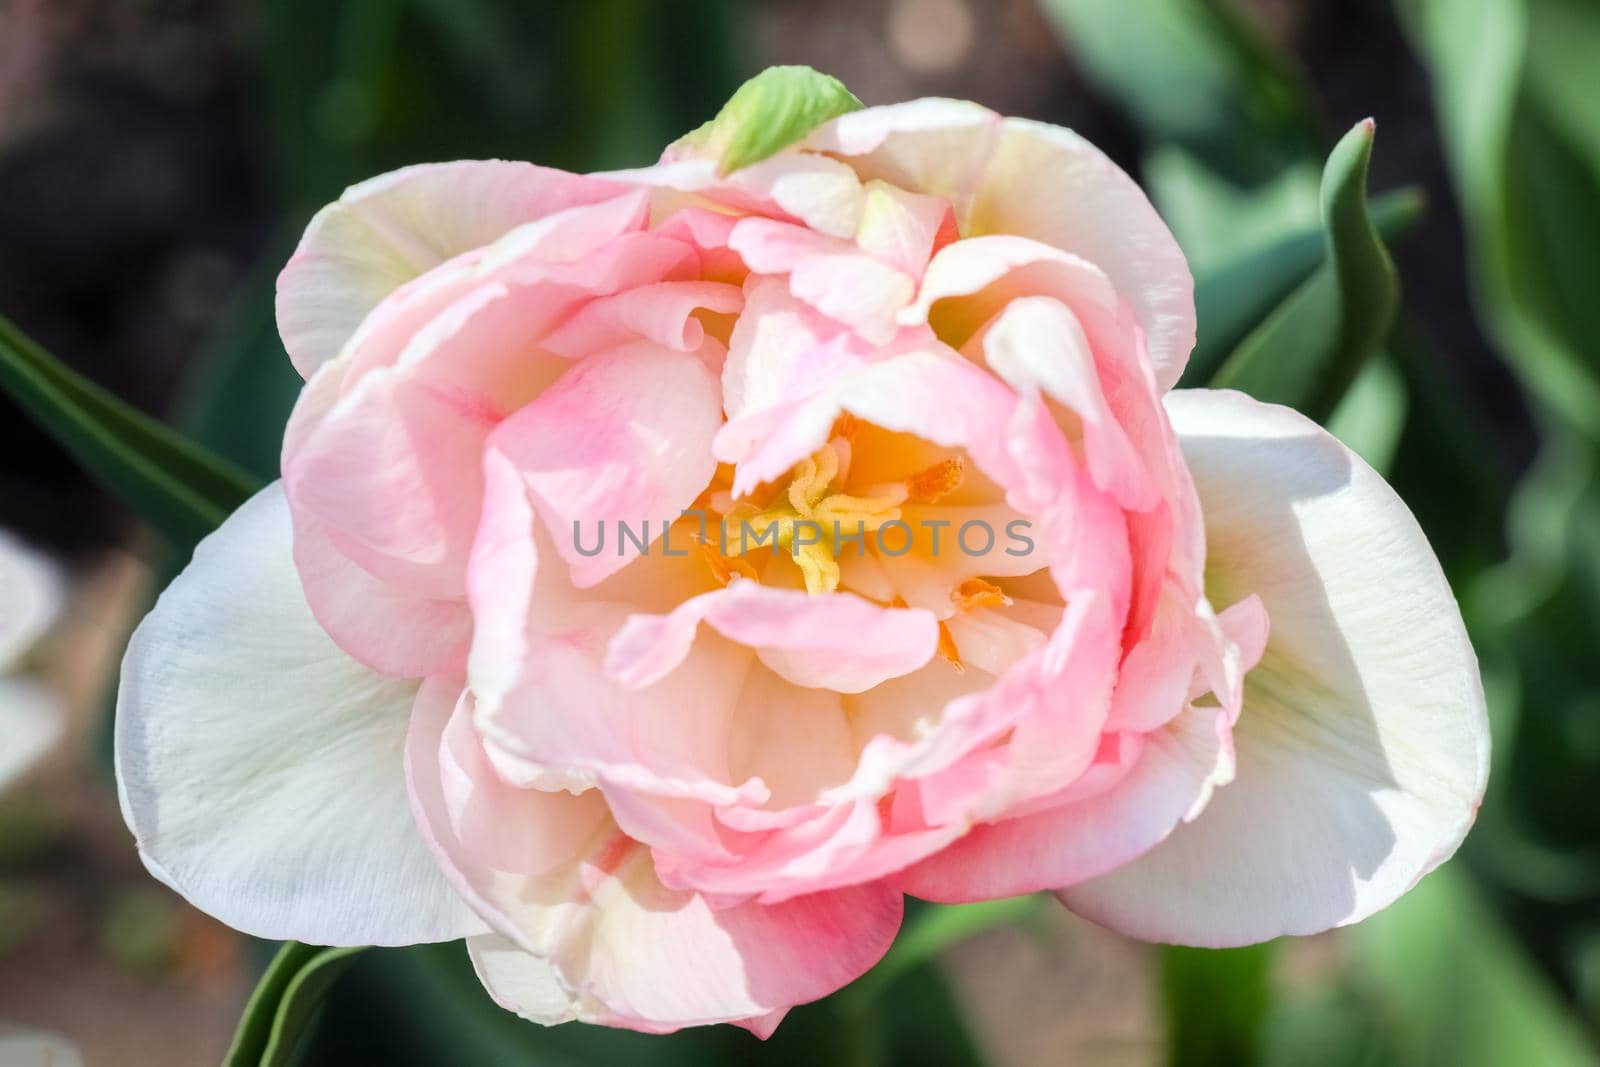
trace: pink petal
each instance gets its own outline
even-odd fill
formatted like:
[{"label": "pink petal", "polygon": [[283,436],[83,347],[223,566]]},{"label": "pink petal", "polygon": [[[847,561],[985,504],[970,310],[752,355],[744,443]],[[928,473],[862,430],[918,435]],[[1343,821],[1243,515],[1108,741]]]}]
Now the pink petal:
[{"label": "pink petal", "polygon": [[1195,325],[1192,277],[1178,244],[1139,186],[1096,147],[1072,131],[1036,121],[1008,118],[1003,123],[972,201],[970,232],[1020,234],[1079,255],[1106,273],[1120,298],[1133,306],[1147,341],[1159,390],[1170,390],[1181,374],[1194,343]]},{"label": "pink petal", "polygon": [[[584,359],[496,430],[488,444],[491,452],[504,456],[522,477],[577,586],[591,586],[626,565],[638,552],[620,539],[619,522],[639,532],[647,521],[659,537],[664,522],[678,519],[710,481],[716,467],[710,444],[722,418],[716,380],[696,356],[641,342]],[[613,535],[597,554],[586,553],[608,527]]]},{"label": "pink petal", "polygon": [[869,354],[841,324],[833,323],[791,293],[783,279],[754,276],[745,286],[745,308],[733,330],[722,376],[724,403],[730,422],[780,406],[788,405],[824,390],[837,375],[862,364]]},{"label": "pink petal", "polygon": [[917,194],[880,180],[866,183],[866,201],[855,242],[865,252],[900,272],[914,278],[921,278],[942,234],[954,237],[954,223],[950,205],[940,197]]},{"label": "pink petal", "polygon": [[1173,583],[1164,588],[1150,634],[1130,650],[1122,663],[1108,729],[1115,731],[1145,732],[1159,728],[1181,712],[1191,696],[1191,688],[1210,688],[1196,680],[1202,656],[1201,643],[1212,637],[1197,617],[1197,604],[1185,601],[1185,593]]},{"label": "pink petal", "polygon": [[1119,298],[1104,271],[1088,260],[1048,244],[1015,235],[974,236],[947,245],[934,256],[923,277],[915,305],[901,313],[903,323],[926,322],[934,306],[945,299],[976,297],[995,286],[999,291],[965,318],[973,330],[1005,306],[1013,297],[1043,292],[1062,298],[1082,314],[1094,310],[1115,311]]},{"label": "pink petal", "polygon": [[751,271],[761,274],[787,274],[808,257],[844,252],[851,246],[843,239],[829,236],[796,224],[759,216],[750,216],[737,220],[728,234],[728,246],[739,254]]},{"label": "pink petal", "polygon": [[1207,783],[1225,774],[1227,755],[1216,730],[1216,709],[1191,709],[1137,746],[1124,776],[1105,792],[1029,815],[978,826],[963,839],[897,876],[894,882],[911,895],[946,902],[976,901],[1071,885],[1119,867],[1157,845],[1191,812]]},{"label": "pink petal", "polygon": [[[486,754],[471,720],[469,694],[461,692],[440,738],[437,754],[441,807],[438,813],[444,815],[463,853],[485,866],[522,875],[541,875],[567,863],[573,854],[600,830],[607,817],[607,808],[597,791],[575,794],[512,787],[501,780]],[[451,684],[440,678],[428,682],[426,693],[418,698],[430,703],[420,714],[433,715],[433,702],[449,707]]]},{"label": "pink petal", "polygon": [[870,107],[841,116],[814,131],[804,143],[808,149],[844,156],[863,178],[879,179],[910,191],[939,197],[953,204],[959,221],[966,225],[974,193],[1002,120],[997,114],[977,104],[956,100],[929,98],[880,107]]},{"label": "pink petal", "polygon": [[292,512],[293,523],[293,558],[304,593],[316,620],[345,653],[372,670],[394,678],[418,678],[434,673],[459,671],[463,666],[474,627],[464,598],[421,594],[377,577],[351,560],[357,546],[340,542],[328,527],[313,517]]},{"label": "pink petal", "polygon": [[692,314],[701,308],[725,315],[740,311],[744,297],[738,287],[717,282],[676,281],[640,286],[589,303],[542,342],[544,348],[561,356],[574,359],[636,340],[646,340],[677,351],[692,352],[699,348],[705,337],[703,326]]},{"label": "pink petal", "polygon": [[770,219],[753,217],[742,220],[730,234],[730,246],[741,255],[751,270],[763,274],[790,274],[789,292],[835,322],[848,327],[872,344],[886,344],[897,331],[895,315],[911,300],[916,283],[904,271],[845,242],[801,227]]},{"label": "pink petal", "polygon": [[934,654],[938,641],[937,619],[927,611],[883,608],[849,592],[813,596],[802,591],[768,587],[749,580],[736,580],[727,587],[692,599],[667,615],[631,617],[611,643],[607,658],[607,672],[633,688],[651,685],[675,669],[689,652],[697,626],[704,622],[732,640],[756,649],[763,663],[794,685],[856,693],[920,667]]},{"label": "pink petal", "polygon": [[887,344],[897,333],[896,314],[912,300],[916,286],[910,276],[863,253],[844,253],[810,257],[798,263],[790,277],[791,292],[830,318],[849,327],[866,342],[873,345]]},{"label": "pink petal", "polygon": [[314,218],[278,281],[277,317],[286,348],[297,369],[306,377],[340,351],[367,314],[400,285],[463,253],[487,245],[519,225],[577,205],[615,197],[622,188],[613,183],[517,162],[463,162],[412,166],[353,186]]},{"label": "pink petal", "polygon": [[469,591],[475,622],[468,675],[478,702],[478,720],[499,768],[522,781],[584,788],[603,780],[654,795],[696,796],[714,802],[761,801],[763,787],[730,781],[726,726],[752,656],[749,651],[719,637],[700,641],[678,669],[654,686],[628,690],[602,669],[608,643],[631,614],[665,611],[714,585],[701,559],[651,552],[592,588],[576,589],[553,545],[554,536],[537,520],[524,476],[503,454],[489,453],[485,515],[469,569]]},{"label": "pink petal", "polygon": [[833,159],[810,153],[785,152],[725,176],[718,174],[715,160],[695,158],[666,161],[650,167],[597,175],[607,180],[697,194],[738,211],[769,215],[799,222],[808,228],[833,237],[851,238],[860,223],[865,198],[860,179],[850,166]]},{"label": "pink petal", "polygon": [[[479,971],[501,1002],[543,1022],[571,1016],[658,1033],[705,1023],[740,1021],[766,1033],[785,1009],[831,993],[866,971],[886,950],[900,922],[901,895],[876,885],[809,895],[773,906],[750,903],[718,909],[700,895],[667,889],[655,877],[648,851],[618,832],[597,834],[563,866],[542,877],[519,876],[484,864],[463,848],[446,815],[438,752],[453,701],[419,699],[407,745],[408,776],[420,824],[458,887],[509,943],[528,953],[529,962],[520,967],[508,959],[479,960]],[[548,818],[560,821],[558,809],[550,808]]]},{"label": "pink petal", "polygon": [[869,108],[836,118],[810,135],[807,147],[845,157],[864,178],[881,178],[915,192],[933,194],[951,202],[963,235],[1009,234],[1032,239],[1082,258],[1104,272],[1118,295],[1133,307],[1149,344],[1159,390],[1170,389],[1181,373],[1194,342],[1193,282],[1178,244],[1137,184],[1095,147],[1071,131],[1026,119],[1001,118],[981,107],[959,101],[919,100],[887,107]]},{"label": "pink petal", "polygon": [[1127,510],[1146,511],[1158,503],[1157,487],[1111,407],[1102,384],[1094,352],[1080,322],[1064,304],[1047,297],[1025,297],[1012,301],[983,336],[983,348],[989,367],[1018,391],[1040,390],[1078,416],[1089,473],[1099,487],[1113,494]]},{"label": "pink petal", "polygon": [[852,364],[848,357],[835,365],[810,397],[732,419],[717,433],[714,449],[718,459],[738,465],[732,492],[742,496],[763,482],[777,478],[826,442],[832,426],[841,413],[849,412],[883,429],[912,434],[938,445],[964,448],[980,468],[999,482],[1015,480],[1000,432],[1016,403],[1015,393],[990,375],[936,343],[923,351],[913,346],[911,352],[881,354],[876,362]]}]

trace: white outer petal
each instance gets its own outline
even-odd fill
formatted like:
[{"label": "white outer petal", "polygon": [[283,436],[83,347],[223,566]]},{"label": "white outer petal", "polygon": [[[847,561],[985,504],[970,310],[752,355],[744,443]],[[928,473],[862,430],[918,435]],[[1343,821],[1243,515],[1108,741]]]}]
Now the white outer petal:
[{"label": "white outer petal", "polygon": [[1230,392],[1184,390],[1166,399],[1203,504],[1208,547],[1207,593],[1223,604],[1257,592],[1271,621],[1264,661],[1246,677],[1244,708],[1234,731],[1238,772],[1203,812],[1142,858],[1099,879],[1062,891],[1066,904],[1098,922],[1148,940],[1215,946],[1253,943],[1283,934],[1307,934],[1358,921],[1392,902],[1454,852],[1473,821],[1488,775],[1489,734],[1477,664],[1454,597],[1422,532],[1400,498],[1367,465],[1321,428],[1293,411]]},{"label": "white outer petal", "polygon": [[385,680],[340,652],[310,616],[291,558],[289,517],[280,484],[275,483],[255,496],[197,548],[193,561],[171,585],[133,635],[123,665],[116,720],[116,765],[122,810],[150,872],[204,911],[251,935],[329,945],[395,945],[451,939],[484,929],[441,874],[415,826],[403,776],[403,744],[416,683]]}]

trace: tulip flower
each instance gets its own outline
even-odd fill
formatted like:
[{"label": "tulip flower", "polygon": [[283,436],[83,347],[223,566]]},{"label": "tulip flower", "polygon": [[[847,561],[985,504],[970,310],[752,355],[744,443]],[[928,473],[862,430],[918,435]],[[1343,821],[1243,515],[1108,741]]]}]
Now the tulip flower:
[{"label": "tulip flower", "polygon": [[748,85],[719,117],[640,170],[586,176],[501,160],[410,167],[355,186],[316,216],[278,281],[278,326],[305,385],[285,434],[281,476],[209,536],[134,635],[123,669],[116,744],[123,810],[149,869],[204,911],[257,936],[339,946],[465,940],[480,978],[499,1004],[540,1023],[578,1019],[654,1032],[723,1021],[768,1034],[790,1007],[836,991],[875,964],[899,928],[904,896],[966,902],[1050,889],[1072,911],[1140,939],[1220,947],[1344,926],[1385,907],[1456,850],[1483,794],[1489,744],[1477,665],[1450,588],[1411,513],[1377,473],[1307,417],[1235,392],[1174,388],[1196,336],[1191,276],[1173,236],[1131,178],[1074,132],[939,98],[863,109],[830,78],[777,68]]}]

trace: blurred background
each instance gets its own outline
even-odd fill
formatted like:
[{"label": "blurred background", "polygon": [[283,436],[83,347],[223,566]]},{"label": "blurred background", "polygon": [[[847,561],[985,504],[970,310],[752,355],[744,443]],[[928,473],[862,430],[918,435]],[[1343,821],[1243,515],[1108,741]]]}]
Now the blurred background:
[{"label": "blurred background", "polygon": [[[1397,321],[1329,422],[1406,497],[1445,563],[1481,656],[1496,736],[1489,798],[1461,854],[1394,907],[1351,931],[1229,952],[1160,949],[1124,941],[1044,901],[919,911],[880,970],[828,1001],[797,1010],[765,1046],[729,1027],[653,1039],[571,1025],[544,1031],[498,1011],[476,987],[459,946],[364,952],[340,979],[297,1056],[307,1064],[562,1064],[655,1063],[1564,1065],[1595,1062],[1600,1029],[1600,142],[1600,5],[1588,0],[425,0],[0,0],[0,312],[74,369],[265,478],[275,476],[283,422],[298,385],[272,327],[272,280],[309,215],[348,184],[403,163],[508,156],[581,170],[648,163],[668,141],[708,118],[741,80],[770,63],[806,63],[838,76],[869,104],[944,94],[1077,128],[1141,179],[1183,243],[1196,277],[1201,333],[1189,384],[1202,382],[1324,264],[1318,186],[1329,147],[1358,119],[1377,118],[1371,210],[1399,266],[1404,298]],[[144,874],[118,814],[107,752],[109,694],[125,634],[177,560],[0,396],[0,524],[50,561],[52,624],[1,667],[32,676],[65,718],[33,732],[44,758],[0,797],[0,1064],[218,1064],[270,947],[251,943],[188,908]],[[47,1059],[38,1032],[64,1037]],[[0,739],[20,761],[21,730]]]}]

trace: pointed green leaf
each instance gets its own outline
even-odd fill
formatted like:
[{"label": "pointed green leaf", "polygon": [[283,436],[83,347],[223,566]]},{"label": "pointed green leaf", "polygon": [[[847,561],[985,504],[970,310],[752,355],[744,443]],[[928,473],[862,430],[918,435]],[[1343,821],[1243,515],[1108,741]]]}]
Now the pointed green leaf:
[{"label": "pointed green leaf", "polygon": [[1323,264],[1233,351],[1212,382],[1215,387],[1238,388],[1261,400],[1291,405],[1320,420],[1332,412],[1366,360],[1385,341],[1398,305],[1398,276],[1367,209],[1366,181],[1374,128],[1370,120],[1357,125],[1334,148],[1325,167],[1321,195],[1325,256]]},{"label": "pointed green leaf", "polygon": [[713,152],[719,160],[719,172],[726,175],[768,158],[807,136],[814,128],[835,117],[862,108],[862,103],[837,79],[805,66],[777,66],[768,68],[744,83],[711,121],[686,136],[682,142]]},{"label": "pointed green leaf", "polygon": [[55,360],[5,318],[0,316],[0,389],[7,393],[110,492],[180,546],[192,545],[218,525],[257,488],[249,476],[185,439],[170,428],[131,407]]},{"label": "pointed green leaf", "polygon": [[[1326,239],[1320,222],[1311,228],[1288,228],[1277,240],[1195,272],[1195,295],[1198,323],[1196,344],[1183,377],[1183,387],[1203,387],[1211,383],[1218,369],[1240,343],[1285,299],[1310,278],[1325,258]],[[1390,242],[1409,230],[1422,216],[1423,200],[1419,189],[1404,188],[1383,194],[1371,201],[1371,216],[1380,234]]]},{"label": "pointed green leaf", "polygon": [[327,948],[286,941],[259,980],[241,1019],[222,1067],[277,1067],[288,1062],[328,989],[363,949],[359,947]]}]

